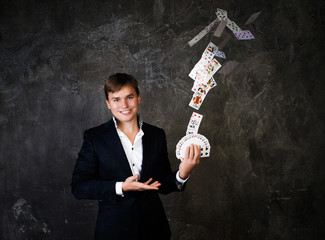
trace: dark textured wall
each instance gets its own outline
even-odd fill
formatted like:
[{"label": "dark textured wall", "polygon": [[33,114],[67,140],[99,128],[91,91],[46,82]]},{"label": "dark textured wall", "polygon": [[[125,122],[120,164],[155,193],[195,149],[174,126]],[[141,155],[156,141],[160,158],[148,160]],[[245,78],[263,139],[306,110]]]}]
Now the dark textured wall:
[{"label": "dark textured wall", "polygon": [[199,131],[208,138],[212,146],[211,157],[203,159],[190,178],[186,191],[162,197],[171,226],[174,240],[219,239],[324,239],[325,213],[323,205],[325,200],[324,191],[325,170],[324,155],[324,85],[324,3],[304,0],[242,1],[228,0],[214,1],[156,0],[92,1],[86,0],[22,1],[1,1],[0,26],[0,62],[1,66],[0,85],[0,208],[0,238],[8,240],[19,239],[91,239],[96,217],[97,203],[92,201],[77,201],[71,195],[69,186],[75,159],[81,146],[83,130],[108,120],[111,116],[104,103],[103,84],[106,77],[115,72],[127,72],[136,76],[140,83],[143,103],[141,113],[145,121],[166,129],[171,164],[175,170],[180,162],[175,157],[175,144],[185,135],[187,124],[194,109],[187,107],[192,95],[191,89],[193,82],[188,76],[209,41],[220,44],[226,35],[222,35],[220,39],[213,36],[213,31],[191,48],[186,43],[217,17],[214,12],[218,8],[228,10],[228,16],[241,27],[252,13],[263,11],[258,19],[246,28],[251,30],[257,39],[250,41],[238,41],[233,37],[223,49],[230,60],[237,60],[240,64],[229,76],[215,75],[218,86],[210,91],[198,112],[205,115]]}]

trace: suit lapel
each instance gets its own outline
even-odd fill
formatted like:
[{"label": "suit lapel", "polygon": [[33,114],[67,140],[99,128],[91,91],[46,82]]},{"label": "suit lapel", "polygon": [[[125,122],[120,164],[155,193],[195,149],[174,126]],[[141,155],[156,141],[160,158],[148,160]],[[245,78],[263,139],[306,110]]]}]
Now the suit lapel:
[{"label": "suit lapel", "polygon": [[150,172],[150,166],[151,162],[150,162],[152,151],[152,145],[150,136],[150,132],[146,131],[146,127],[144,122],[143,126],[142,131],[143,129],[144,134],[142,138],[143,154],[142,168],[140,181],[146,181],[152,176],[148,176],[148,174],[146,174]]},{"label": "suit lapel", "polygon": [[107,129],[105,139],[106,145],[108,146],[109,150],[112,154],[112,157],[114,160],[114,162],[110,163],[116,165],[114,166],[125,178],[133,175],[129,165],[126,155],[124,151],[123,146],[116,130],[113,120],[111,120],[105,124],[105,128]]}]

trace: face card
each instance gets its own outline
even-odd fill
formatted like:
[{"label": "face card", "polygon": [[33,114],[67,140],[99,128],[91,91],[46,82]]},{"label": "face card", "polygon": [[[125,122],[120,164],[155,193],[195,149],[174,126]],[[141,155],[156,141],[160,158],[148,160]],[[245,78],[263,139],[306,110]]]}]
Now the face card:
[{"label": "face card", "polygon": [[226,20],[222,20],[219,24],[215,32],[214,31],[214,36],[219,37],[220,37],[224,30],[227,23],[227,22]]},{"label": "face card", "polygon": [[198,130],[201,122],[203,118],[203,115],[199,114],[195,112],[193,112],[189,122],[188,125],[186,134],[188,135],[189,134],[194,134],[198,133]]},{"label": "face card", "polygon": [[199,92],[205,94],[207,94],[209,91],[211,89],[217,85],[217,84],[213,77],[211,77],[206,83],[202,83],[198,81],[195,81],[195,82],[191,90],[194,92]]},{"label": "face card", "polygon": [[254,39],[254,37],[250,31],[251,30],[244,30],[242,31],[235,31],[234,34],[238,40],[249,40]]},{"label": "face card", "polygon": [[176,146],[176,157],[182,161],[183,160],[184,160],[186,148],[191,144],[200,145],[201,147],[201,158],[210,156],[210,148],[211,150],[210,144],[207,138],[204,136],[200,134],[191,134],[184,136],[178,143]]},{"label": "face card", "polygon": [[220,51],[218,50],[215,55],[217,57],[221,58],[226,59],[226,56],[224,52],[222,51]]},{"label": "face card", "polygon": [[227,75],[231,72],[232,72],[235,67],[239,64],[237,61],[228,61],[219,72],[219,73],[223,75]]},{"label": "face card", "polygon": [[241,30],[237,24],[233,21],[228,21],[227,24],[226,24],[229,29],[233,32],[237,31],[241,31]]},{"label": "face card", "polygon": [[206,84],[209,88],[209,90],[216,86],[217,84],[214,78],[212,76]]},{"label": "face card", "polygon": [[258,12],[253,14],[248,18],[248,19],[244,25],[244,26],[250,24],[254,22],[261,13],[262,12]]},{"label": "face card", "polygon": [[193,109],[199,110],[200,107],[204,100],[206,96],[206,94],[198,92],[195,92],[192,97],[191,102],[190,100],[189,106],[195,108]]},{"label": "face card", "polygon": [[191,90],[194,92],[200,92],[206,94],[207,94],[207,85],[204,84],[198,81],[195,81]]},{"label": "face card", "polygon": [[204,72],[207,74],[208,78],[208,79],[212,77],[221,67],[222,65],[215,59],[211,59],[213,60],[209,61],[205,67]]}]

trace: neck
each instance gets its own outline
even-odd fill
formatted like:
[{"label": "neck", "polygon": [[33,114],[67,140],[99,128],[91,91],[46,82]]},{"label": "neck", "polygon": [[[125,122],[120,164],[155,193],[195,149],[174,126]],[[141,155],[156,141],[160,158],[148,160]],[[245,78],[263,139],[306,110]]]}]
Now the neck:
[{"label": "neck", "polygon": [[139,130],[138,122],[136,121],[128,123],[122,123],[117,121],[117,125],[118,129],[124,133],[129,139],[133,146],[135,138],[140,129]]},{"label": "neck", "polygon": [[117,126],[122,132],[127,133],[132,133],[136,132],[136,134],[139,130],[138,122],[137,120],[130,122],[125,122],[123,123],[117,120]]}]

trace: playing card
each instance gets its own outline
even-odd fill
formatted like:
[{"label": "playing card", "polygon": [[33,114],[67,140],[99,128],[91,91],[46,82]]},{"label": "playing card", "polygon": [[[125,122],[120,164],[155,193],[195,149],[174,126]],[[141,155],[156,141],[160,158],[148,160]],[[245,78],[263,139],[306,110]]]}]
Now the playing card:
[{"label": "playing card", "polygon": [[202,83],[198,81],[195,81],[193,86],[191,90],[194,92],[198,92],[206,94],[210,91],[209,90],[216,86],[217,84],[213,77],[211,77],[206,83]]},{"label": "playing card", "polygon": [[211,149],[210,144],[207,138],[204,136],[200,134],[188,134],[181,139],[176,146],[176,157],[182,161],[184,160],[185,152],[186,148],[192,144],[199,145],[201,146],[201,158],[210,156],[210,151]]},{"label": "playing card", "polygon": [[220,21],[223,20],[228,20],[227,13],[227,11],[222,9],[217,8],[217,12],[216,13],[217,17]]},{"label": "playing card", "polygon": [[218,18],[217,18],[206,27],[190,41],[188,43],[190,47],[191,47],[199,41],[218,23]]},{"label": "playing card", "polygon": [[212,60],[214,56],[218,50],[218,48],[215,44],[214,45],[211,41],[206,48],[202,55],[202,58],[206,58],[205,57],[209,60]]},{"label": "playing card", "polygon": [[190,134],[194,134],[198,133],[198,130],[201,122],[203,118],[203,115],[199,114],[195,112],[193,112],[189,122],[188,125],[186,133],[187,135]]},{"label": "playing card", "polygon": [[202,83],[206,82],[208,78],[208,76],[206,72],[200,70],[196,72],[196,75],[195,82]]},{"label": "playing card", "polygon": [[210,90],[217,85],[217,84],[214,78],[212,77],[211,77],[206,84],[208,86],[209,90]]},{"label": "playing card", "polygon": [[219,37],[221,36],[222,32],[223,32],[225,27],[227,23],[227,22],[226,20],[222,20],[219,24],[215,32],[214,31],[214,36]]},{"label": "playing card", "polygon": [[205,71],[204,71],[206,67],[207,67],[209,62],[211,62],[208,57],[204,56],[197,62],[197,63],[191,71],[189,75],[193,80],[197,81],[204,82],[208,80],[207,75],[208,73]]},{"label": "playing card", "polygon": [[204,71],[207,75],[207,76],[206,80],[207,79],[211,78],[221,67],[222,66],[214,57],[211,61],[207,61],[209,62],[205,65]]},{"label": "playing card", "polygon": [[189,77],[193,79],[194,81],[196,78],[196,74],[198,70],[198,68],[196,64],[189,74]]},{"label": "playing card", "polygon": [[248,19],[244,25],[245,27],[245,25],[253,23],[261,13],[262,12],[258,12],[253,14],[248,18]]},{"label": "playing card", "polygon": [[229,21],[231,20],[227,21],[227,22],[226,26],[233,32],[237,31],[241,31],[241,30],[237,24],[233,21]]},{"label": "playing card", "polygon": [[189,77],[193,79],[195,81],[197,81],[201,83],[206,83],[218,70],[221,66],[221,65],[217,60],[213,58],[217,52],[218,51],[218,47],[214,44],[210,42],[203,53],[201,58],[196,64],[189,74]]},{"label": "playing card", "polygon": [[235,31],[234,34],[238,40],[249,40],[254,39],[254,37],[250,31],[248,30],[243,30],[241,31]]},{"label": "playing card", "polygon": [[198,81],[195,81],[191,90],[194,92],[200,92],[206,94],[207,94],[208,89],[206,88],[208,88],[207,85],[204,84]]},{"label": "playing card", "polygon": [[206,94],[199,92],[195,92],[192,97],[191,102],[190,100],[189,106],[193,107],[194,109],[199,110],[200,107],[206,96]]},{"label": "playing card", "polygon": [[190,77],[195,81],[201,82],[205,82],[207,77],[206,75],[207,74],[203,72],[205,64],[197,63],[193,69],[191,71],[189,75],[189,77]]},{"label": "playing card", "polygon": [[226,75],[228,75],[239,63],[236,61],[228,61],[221,69],[219,72],[219,74]]},{"label": "playing card", "polygon": [[222,51],[220,51],[218,50],[215,55],[216,57],[220,57],[221,58],[226,59],[226,56],[224,52]]}]

